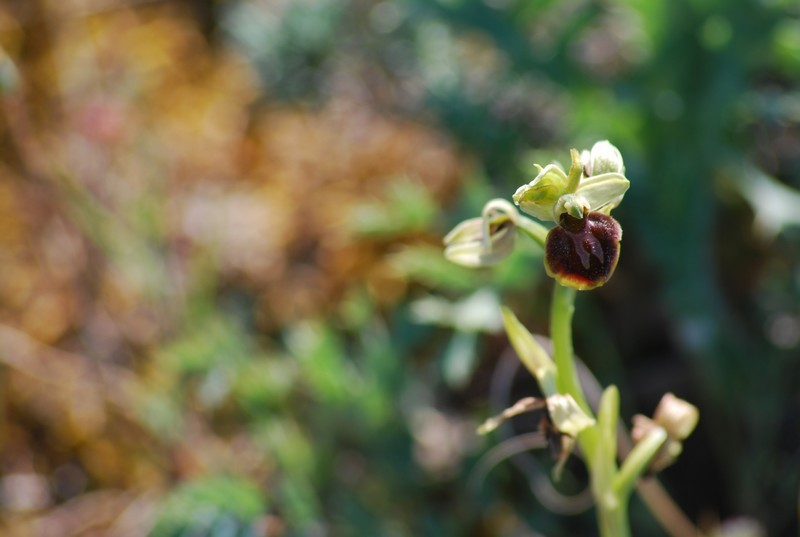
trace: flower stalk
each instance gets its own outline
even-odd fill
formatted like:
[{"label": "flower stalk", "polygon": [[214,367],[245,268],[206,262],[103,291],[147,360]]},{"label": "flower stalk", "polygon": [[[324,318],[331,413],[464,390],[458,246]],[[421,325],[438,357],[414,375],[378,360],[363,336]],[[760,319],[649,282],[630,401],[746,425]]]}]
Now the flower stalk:
[{"label": "flower stalk", "polygon": [[576,295],[575,289],[556,284],[554,288],[553,297],[551,305],[551,335],[553,342],[553,356],[558,374],[558,384],[559,392],[570,394],[584,411],[591,415],[592,412],[587,402],[579,383],[573,357],[572,330],[572,319],[575,307],[574,303]]},{"label": "flower stalk", "polygon": [[629,185],[621,155],[611,143],[604,141],[595,144],[590,151],[571,150],[571,164],[567,173],[558,165],[536,166],[538,173],[534,180],[518,188],[512,198],[521,211],[542,221],[556,223],[550,230],[521,214],[510,202],[500,199],[491,200],[484,206],[481,217],[468,220],[456,227],[445,239],[445,255],[454,262],[474,267],[491,265],[504,259],[513,249],[516,229],[544,248],[546,273],[555,279],[550,311],[550,335],[552,342],[552,358],[510,311],[502,307],[502,315],[507,334],[520,359],[537,380],[545,398],[527,397],[497,416],[488,420],[478,431],[487,434],[505,420],[523,412],[546,410],[543,430],[559,448],[553,477],[557,480],[562,466],[575,444],[579,447],[588,470],[601,537],[627,537],[631,535],[627,513],[630,497],[640,477],[671,464],[681,452],[683,442],[697,424],[698,410],[692,405],[667,393],[652,420],[640,415],[634,417],[634,447],[620,464],[618,460],[617,432],[619,420],[620,394],[615,386],[608,386],[601,396],[596,418],[578,378],[574,355],[572,327],[577,291],[603,286],[613,274],[619,256],[622,228],[609,214],[622,200]]}]

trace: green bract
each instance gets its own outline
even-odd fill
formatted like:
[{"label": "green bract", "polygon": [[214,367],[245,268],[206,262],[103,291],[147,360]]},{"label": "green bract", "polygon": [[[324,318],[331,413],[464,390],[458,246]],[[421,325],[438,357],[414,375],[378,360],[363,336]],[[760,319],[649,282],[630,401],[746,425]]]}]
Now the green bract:
[{"label": "green bract", "polygon": [[588,415],[582,410],[575,400],[572,395],[568,394],[556,394],[547,398],[547,406],[549,414],[554,426],[560,433],[565,434],[574,438],[582,431],[587,428],[592,426],[596,423],[595,419]]},{"label": "green bract", "polygon": [[561,215],[565,213],[577,218],[589,212],[599,211],[607,214],[620,203],[630,184],[624,175],[624,165],[619,151],[606,140],[595,144],[588,154],[589,162],[585,170],[580,154],[573,149],[569,177],[558,165],[536,166],[539,173],[533,181],[518,188],[513,197],[514,202],[525,212],[541,220],[558,222]]},{"label": "green bract", "polygon": [[546,397],[557,395],[557,373],[555,365],[549,354],[517,318],[510,309],[502,307],[501,311],[507,335],[520,360],[530,372],[534,375]]},{"label": "green bract", "polygon": [[478,429],[478,433],[483,435],[493,431],[506,420],[523,413],[546,407],[553,426],[557,432],[575,438],[581,432],[595,424],[596,420],[584,412],[570,394],[555,393],[545,399],[534,397],[527,397],[519,401],[499,414],[485,421]]}]

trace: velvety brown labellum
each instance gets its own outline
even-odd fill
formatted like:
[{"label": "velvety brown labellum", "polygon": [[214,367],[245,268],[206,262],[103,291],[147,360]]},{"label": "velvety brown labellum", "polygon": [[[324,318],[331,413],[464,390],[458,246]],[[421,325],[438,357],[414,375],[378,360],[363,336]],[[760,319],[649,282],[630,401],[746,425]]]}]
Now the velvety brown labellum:
[{"label": "velvety brown labellum", "polygon": [[618,262],[622,232],[621,227],[612,217],[598,212],[592,212],[579,219],[565,213],[561,215],[559,224],[548,233],[545,246],[545,267],[548,274],[563,285],[581,290],[593,289],[602,285],[610,278]]}]

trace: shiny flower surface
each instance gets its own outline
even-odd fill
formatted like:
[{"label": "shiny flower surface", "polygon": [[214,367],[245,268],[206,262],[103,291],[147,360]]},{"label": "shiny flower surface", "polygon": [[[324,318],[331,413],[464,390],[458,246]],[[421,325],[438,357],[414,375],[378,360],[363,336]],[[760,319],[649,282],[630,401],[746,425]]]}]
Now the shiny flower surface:
[{"label": "shiny flower surface", "polygon": [[581,290],[593,289],[602,285],[611,277],[619,259],[622,230],[618,223],[610,216],[597,212],[589,212],[582,218],[576,218],[565,213],[561,215],[559,224],[548,233],[545,246],[545,267],[548,274],[563,285]]}]

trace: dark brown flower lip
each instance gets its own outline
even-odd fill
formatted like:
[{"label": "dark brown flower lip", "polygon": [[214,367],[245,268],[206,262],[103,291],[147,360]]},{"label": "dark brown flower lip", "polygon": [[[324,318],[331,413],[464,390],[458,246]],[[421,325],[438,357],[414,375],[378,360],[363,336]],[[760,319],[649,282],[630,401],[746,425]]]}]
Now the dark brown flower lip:
[{"label": "dark brown flower lip", "polygon": [[559,225],[550,230],[547,236],[545,246],[545,267],[548,274],[563,285],[581,290],[593,289],[603,285],[613,274],[619,258],[622,230],[618,223],[610,216],[597,212],[590,212],[582,218],[576,218],[566,214],[561,215]]}]

